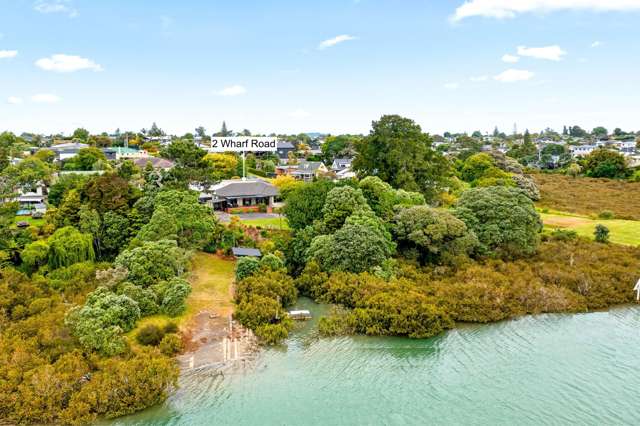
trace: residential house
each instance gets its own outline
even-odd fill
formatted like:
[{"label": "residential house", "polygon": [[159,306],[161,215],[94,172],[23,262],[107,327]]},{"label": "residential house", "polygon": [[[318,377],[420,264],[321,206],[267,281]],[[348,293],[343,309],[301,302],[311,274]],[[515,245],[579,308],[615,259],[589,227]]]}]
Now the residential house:
[{"label": "residential house", "polygon": [[210,203],[214,210],[230,212],[237,211],[260,211],[262,207],[268,212],[272,211],[275,197],[279,195],[279,190],[273,185],[260,179],[252,179],[242,180],[237,179],[233,180],[224,180],[217,184],[212,186],[206,190],[201,192],[200,200]]},{"label": "residential house", "polygon": [[79,151],[84,148],[88,148],[89,145],[82,143],[72,142],[70,143],[65,143],[54,145],[50,147],[44,149],[49,149],[55,153],[57,161],[63,161],[76,156]]},{"label": "residential house", "polygon": [[301,161],[298,165],[298,167],[289,173],[297,179],[305,181],[310,181],[317,177],[321,176],[328,173],[328,169],[322,162],[312,161]]},{"label": "residential house", "polygon": [[134,159],[133,161],[139,168],[144,169],[149,162],[154,169],[168,170],[174,167],[174,163],[171,161],[163,158],[150,156],[148,157],[143,157]]},{"label": "residential house", "polygon": [[102,150],[108,160],[134,159],[137,158],[146,158],[150,155],[144,150],[139,150],[131,148],[125,147],[109,147],[107,148],[103,148]]},{"label": "residential house", "polygon": [[570,150],[573,157],[579,157],[588,155],[596,149],[598,148],[597,146],[592,144],[587,144],[589,145],[582,145],[570,146],[569,150]]},{"label": "residential house", "polygon": [[333,162],[331,168],[332,171],[337,172],[347,169],[351,169],[352,159],[348,158],[335,158]]},{"label": "residential house", "polygon": [[280,159],[287,159],[289,155],[290,152],[295,152],[295,147],[291,142],[283,141],[278,141],[277,144],[277,154]]}]

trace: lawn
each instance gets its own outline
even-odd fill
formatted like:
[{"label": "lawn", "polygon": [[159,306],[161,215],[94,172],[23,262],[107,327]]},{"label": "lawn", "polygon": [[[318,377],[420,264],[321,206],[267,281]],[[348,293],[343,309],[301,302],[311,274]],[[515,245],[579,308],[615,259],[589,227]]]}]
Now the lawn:
[{"label": "lawn", "polygon": [[193,256],[190,268],[190,273],[188,279],[192,286],[192,291],[187,300],[187,310],[183,315],[173,318],[161,314],[146,317],[139,321],[136,327],[127,334],[131,339],[131,343],[135,342],[134,338],[140,328],[152,324],[162,327],[169,322],[174,322],[180,325],[186,325],[200,312],[204,310],[214,312],[220,316],[228,316],[233,310],[233,303],[232,284],[234,280],[235,262],[215,255],[202,252],[198,252]]},{"label": "lawn", "polygon": [[269,218],[241,219],[242,224],[258,227],[274,229],[283,230],[287,230],[289,229],[287,221],[285,217],[273,217]]},{"label": "lawn", "polygon": [[44,225],[45,221],[43,218],[35,219],[30,216],[16,216],[14,219],[14,225],[18,223],[19,222],[24,221],[28,223],[32,226],[40,226]]},{"label": "lawn", "polygon": [[578,235],[587,237],[593,239],[596,224],[602,224],[610,230],[610,241],[614,243],[637,246],[640,245],[640,221],[615,219],[611,220],[593,219],[584,216],[580,216],[557,212],[551,213],[540,213],[546,230],[561,229],[570,229],[576,231]]}]

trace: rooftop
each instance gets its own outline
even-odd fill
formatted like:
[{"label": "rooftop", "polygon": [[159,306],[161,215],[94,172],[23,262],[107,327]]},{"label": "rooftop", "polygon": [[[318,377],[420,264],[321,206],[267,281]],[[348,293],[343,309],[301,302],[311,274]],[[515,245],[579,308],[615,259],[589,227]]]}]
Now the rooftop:
[{"label": "rooftop", "polygon": [[213,194],[219,197],[230,198],[236,197],[251,196],[267,197],[270,196],[276,196],[280,193],[275,186],[260,179],[253,179],[249,180],[224,180],[210,188]]}]

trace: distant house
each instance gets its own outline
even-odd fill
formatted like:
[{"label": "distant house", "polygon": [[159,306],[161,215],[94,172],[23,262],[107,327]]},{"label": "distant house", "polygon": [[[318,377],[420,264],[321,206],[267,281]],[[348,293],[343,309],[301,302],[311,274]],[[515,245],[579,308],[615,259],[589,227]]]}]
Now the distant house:
[{"label": "distant house", "polygon": [[309,148],[309,153],[312,155],[322,155],[321,144],[318,140],[313,140],[308,144]]},{"label": "distant house", "polygon": [[339,172],[339,171],[351,168],[352,159],[346,158],[335,158],[333,162],[331,168],[331,170],[335,172]]},{"label": "distant house", "polygon": [[263,205],[267,212],[271,212],[273,207],[275,197],[279,195],[279,191],[274,185],[259,179],[253,179],[251,180],[224,180],[217,184],[210,187],[207,192],[211,195],[210,201],[214,210],[231,212],[235,210],[248,211],[259,211]]},{"label": "distant house", "polygon": [[571,146],[570,149],[571,152],[573,157],[579,157],[588,155],[592,152],[599,148],[595,145],[594,145],[588,144],[590,145],[583,145]]},{"label": "distant house", "polygon": [[310,181],[317,177],[322,175],[328,173],[328,169],[322,162],[310,161],[301,161],[296,169],[291,172],[290,174],[297,179],[305,181]]},{"label": "distant house", "polygon": [[132,161],[141,169],[145,169],[149,162],[154,169],[159,169],[168,170],[174,167],[174,163],[171,161],[163,158],[148,156],[150,157],[137,158]]},{"label": "distant house", "polygon": [[337,181],[338,180],[349,179],[354,178],[356,177],[356,173],[352,171],[350,167],[349,168],[343,169],[335,173]]},{"label": "distant house", "polygon": [[89,145],[81,143],[71,142],[73,143],[66,143],[54,145],[45,149],[48,149],[54,152],[56,156],[56,161],[63,161],[76,156],[79,151],[84,148],[88,148]]},{"label": "distant house", "polygon": [[33,191],[23,191],[19,193],[15,200],[18,201],[20,209],[30,211],[37,207],[35,206],[43,205],[45,201],[44,188],[43,186],[39,186]]},{"label": "distant house", "polygon": [[146,151],[125,147],[110,147],[108,148],[103,148],[102,150],[108,160],[132,159],[139,158],[145,158],[150,157]]},{"label": "distant house", "polygon": [[290,152],[294,152],[295,150],[295,146],[290,142],[282,141],[278,141],[277,146],[277,154],[279,158],[283,159],[287,159],[289,155]]}]

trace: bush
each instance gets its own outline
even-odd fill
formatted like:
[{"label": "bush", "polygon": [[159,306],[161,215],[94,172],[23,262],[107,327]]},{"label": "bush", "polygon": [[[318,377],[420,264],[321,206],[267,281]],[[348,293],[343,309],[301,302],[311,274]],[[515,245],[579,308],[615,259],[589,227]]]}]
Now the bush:
[{"label": "bush", "polygon": [[606,220],[610,220],[615,218],[615,213],[609,210],[604,210],[598,214],[598,218]]},{"label": "bush", "polygon": [[160,291],[162,295],[162,302],[160,308],[161,312],[170,316],[177,316],[183,313],[186,308],[186,300],[191,291],[191,285],[185,280],[178,278],[173,278],[161,287]]},{"label": "bush", "polygon": [[180,337],[175,334],[166,334],[162,339],[159,344],[159,348],[162,353],[168,356],[172,356],[182,351],[183,347]]},{"label": "bush", "polygon": [[573,230],[563,229],[556,229],[551,232],[552,239],[553,238],[559,241],[570,241],[575,240],[579,237],[578,236],[577,232]]},{"label": "bush", "polygon": [[455,210],[455,215],[464,222],[476,235],[480,243],[480,247],[484,253],[500,257],[511,258],[534,254],[539,242],[542,223],[539,215],[535,209],[533,203],[521,189],[494,186],[485,188],[477,188],[463,192],[457,204]]},{"label": "bush", "polygon": [[401,209],[394,217],[393,230],[402,251],[417,249],[420,254],[420,259],[423,263],[454,264],[467,257],[479,243],[473,232],[468,229],[464,222],[446,211],[437,210],[426,206],[416,206],[409,208]]},{"label": "bush", "polygon": [[363,224],[347,224],[332,235],[324,235],[314,238],[308,252],[308,260],[315,259],[324,271],[341,271],[358,272],[369,271],[383,264],[392,253],[387,239],[379,230]]},{"label": "bush", "polygon": [[259,263],[262,268],[266,268],[275,271],[280,270],[285,268],[284,263],[282,259],[274,254],[270,253],[261,258]]},{"label": "bush", "polygon": [[140,329],[136,335],[136,339],[140,344],[148,346],[158,346],[165,336],[164,331],[158,326],[153,324],[149,324]]},{"label": "bush", "polygon": [[610,233],[609,229],[605,226],[601,224],[597,224],[595,228],[594,235],[595,241],[601,243],[608,243],[609,239],[609,233]]},{"label": "bush", "polygon": [[180,330],[179,329],[178,325],[174,322],[169,322],[164,325],[163,330],[166,334],[176,333]]},{"label": "bush", "polygon": [[262,342],[268,345],[273,345],[277,344],[288,337],[289,328],[283,321],[282,323],[272,324],[265,324],[260,326],[255,329],[255,335],[260,338]]},{"label": "bush", "polygon": [[242,280],[251,276],[257,272],[260,268],[260,261],[253,257],[242,257],[237,261],[235,275],[236,282],[242,281]]}]

